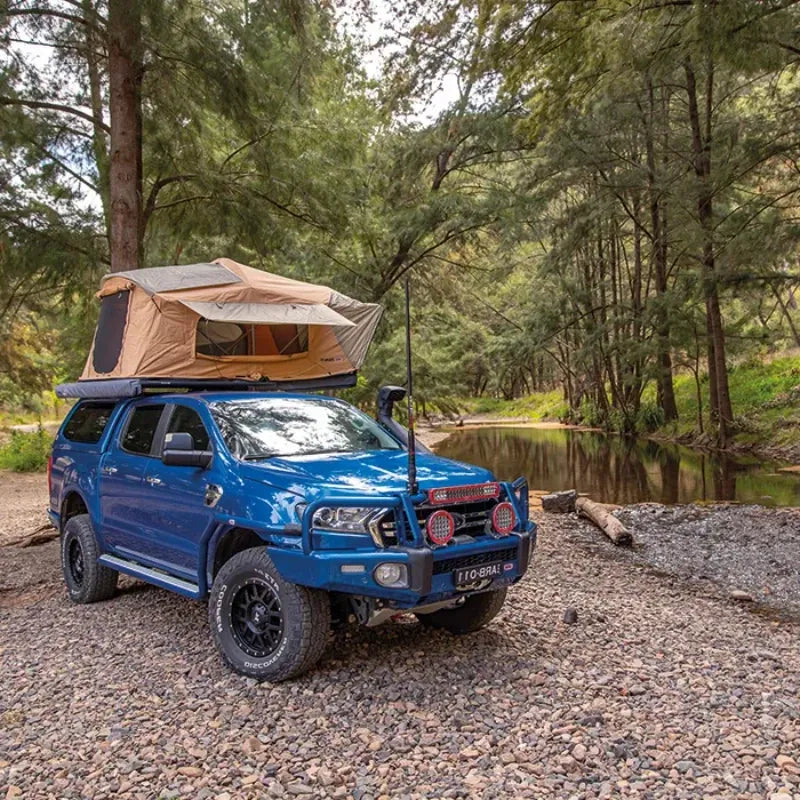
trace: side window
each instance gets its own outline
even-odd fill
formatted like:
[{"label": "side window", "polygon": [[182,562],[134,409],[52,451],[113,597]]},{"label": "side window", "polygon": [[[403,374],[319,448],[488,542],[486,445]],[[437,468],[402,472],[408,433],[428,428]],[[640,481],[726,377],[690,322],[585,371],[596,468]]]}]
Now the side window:
[{"label": "side window", "polygon": [[135,408],[131,414],[122,440],[122,449],[135,454],[150,455],[154,438],[164,406],[165,405],[146,405]]},{"label": "side window", "polygon": [[116,403],[84,402],[73,412],[63,432],[64,437],[74,442],[92,444],[97,443],[102,436]]},{"label": "side window", "polygon": [[186,406],[179,405],[174,408],[167,430],[167,434],[172,433],[184,432],[192,435],[195,449],[200,450],[209,450],[209,439],[207,431],[198,413],[193,409]]}]

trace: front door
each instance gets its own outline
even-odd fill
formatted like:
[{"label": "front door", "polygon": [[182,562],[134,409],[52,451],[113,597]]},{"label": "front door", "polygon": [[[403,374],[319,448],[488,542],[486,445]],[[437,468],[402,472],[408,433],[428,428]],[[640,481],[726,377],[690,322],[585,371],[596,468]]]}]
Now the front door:
[{"label": "front door", "polygon": [[[144,478],[147,496],[145,526],[142,532],[141,547],[154,558],[169,563],[171,572],[196,582],[200,567],[201,545],[214,521],[214,510],[211,496],[207,499],[208,484],[217,484],[214,478],[214,463],[208,468],[166,465],[160,459],[161,447],[158,459],[149,460]],[[208,432],[197,410],[181,403],[169,406],[162,439],[167,442],[170,434],[179,432],[188,433],[193,437],[195,450],[211,450]]]}]

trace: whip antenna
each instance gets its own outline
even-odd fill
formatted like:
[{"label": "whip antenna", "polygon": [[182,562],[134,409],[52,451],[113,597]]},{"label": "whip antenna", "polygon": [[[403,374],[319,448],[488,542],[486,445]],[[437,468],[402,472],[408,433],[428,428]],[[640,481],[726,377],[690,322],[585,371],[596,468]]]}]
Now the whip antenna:
[{"label": "whip antenna", "polygon": [[416,455],[414,418],[412,359],[411,336],[410,301],[410,279],[406,275],[405,284],[405,311],[406,345],[407,387],[408,421],[408,490],[412,495],[418,493],[418,486],[416,472]]}]

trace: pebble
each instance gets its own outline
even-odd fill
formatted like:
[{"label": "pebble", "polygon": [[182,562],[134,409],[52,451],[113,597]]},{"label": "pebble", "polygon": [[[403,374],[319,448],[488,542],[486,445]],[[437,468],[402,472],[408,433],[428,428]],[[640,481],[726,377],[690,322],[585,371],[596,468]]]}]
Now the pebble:
[{"label": "pebble", "polygon": [[576,609],[569,607],[564,611],[563,619],[564,623],[571,625],[576,624],[578,620],[578,615]]}]

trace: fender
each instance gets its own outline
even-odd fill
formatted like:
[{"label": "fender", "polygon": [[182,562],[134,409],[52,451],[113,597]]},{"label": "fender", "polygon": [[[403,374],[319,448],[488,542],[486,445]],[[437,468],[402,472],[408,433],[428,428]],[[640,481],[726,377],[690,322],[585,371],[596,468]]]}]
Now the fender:
[{"label": "fender", "polygon": [[227,533],[236,528],[240,528],[252,531],[263,540],[265,546],[269,545],[285,548],[299,547],[300,539],[300,526],[297,524],[297,533],[293,534],[285,528],[279,529],[266,526],[250,518],[231,516],[227,514],[222,513],[215,515],[216,525],[211,527],[205,542],[201,542],[201,554],[200,577],[204,580],[205,586],[201,585],[201,590],[206,593],[213,583],[213,568],[219,543]]}]

